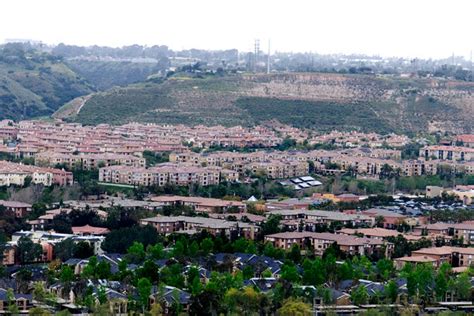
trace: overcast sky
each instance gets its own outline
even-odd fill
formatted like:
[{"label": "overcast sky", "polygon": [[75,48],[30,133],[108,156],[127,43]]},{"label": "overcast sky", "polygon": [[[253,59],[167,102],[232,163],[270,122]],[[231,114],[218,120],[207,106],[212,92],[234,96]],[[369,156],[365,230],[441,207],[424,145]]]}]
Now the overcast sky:
[{"label": "overcast sky", "polygon": [[246,51],[252,50],[254,39],[260,38],[261,48],[266,51],[267,41],[271,39],[272,50],[282,51],[330,53],[364,53],[373,55],[436,58],[443,58],[454,54],[469,57],[474,45],[474,0],[468,0],[242,0],[0,0],[0,43],[9,38],[32,39],[52,44],[63,42],[69,44],[119,46],[134,44],[151,45],[157,44],[166,45],[173,49],[193,48],[212,49],[224,49],[235,48]]}]

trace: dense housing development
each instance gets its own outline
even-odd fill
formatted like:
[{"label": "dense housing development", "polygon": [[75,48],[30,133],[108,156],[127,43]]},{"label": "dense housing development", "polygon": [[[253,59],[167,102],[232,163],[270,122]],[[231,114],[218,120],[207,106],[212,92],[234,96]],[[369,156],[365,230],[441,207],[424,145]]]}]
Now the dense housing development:
[{"label": "dense housing development", "polygon": [[[243,305],[252,297],[262,304],[285,288],[291,289],[284,296],[312,312],[353,313],[390,306],[396,309],[415,307],[426,312],[459,308],[474,310],[471,300],[473,291],[474,193],[474,161],[468,135],[454,136],[435,145],[394,134],[382,136],[374,133],[332,132],[313,135],[304,130],[283,125],[247,128],[167,126],[140,124],[84,126],[64,122],[4,121],[0,126],[2,160],[0,166],[1,199],[0,204],[4,277],[1,284],[16,283],[11,287],[0,285],[0,292],[6,295],[2,306],[19,307],[22,313],[31,313],[46,307],[56,312],[91,313],[102,308],[112,315],[125,315],[132,311],[156,311],[165,315],[213,313],[217,310],[202,296],[209,295],[227,303],[237,292]],[[267,305],[276,312],[285,307],[286,301]],[[222,314],[239,310],[219,304]],[[22,280],[27,267],[31,269],[31,279]],[[427,288],[422,285],[425,279],[435,285]]]}]

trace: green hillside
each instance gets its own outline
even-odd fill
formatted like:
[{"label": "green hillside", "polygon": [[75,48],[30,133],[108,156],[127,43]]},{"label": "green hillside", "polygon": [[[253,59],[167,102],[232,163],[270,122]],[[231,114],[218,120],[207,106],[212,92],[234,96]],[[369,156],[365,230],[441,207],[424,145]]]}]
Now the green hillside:
[{"label": "green hillside", "polygon": [[165,69],[166,65],[156,63],[105,61],[73,60],[69,60],[66,62],[69,67],[99,90],[105,90],[117,86],[122,86],[139,82],[146,80],[149,76],[154,74],[161,70]]},{"label": "green hillside", "polygon": [[293,74],[257,75],[209,76],[202,78],[192,78],[178,74],[162,83],[147,82],[114,89],[92,95],[79,112],[73,110],[67,119],[88,124],[107,123],[120,124],[132,121],[142,122],[223,125],[251,125],[270,120],[275,120],[296,126],[323,130],[338,129],[386,132],[397,132],[439,130],[465,132],[473,130],[474,111],[473,83],[441,81],[422,79],[406,79],[360,75],[321,74],[317,73],[306,74]]},{"label": "green hillside", "polygon": [[0,118],[19,119],[50,115],[65,103],[79,96],[91,93],[93,90],[90,85],[67,66],[57,57],[32,50],[24,50],[21,45],[9,44],[0,47]]}]

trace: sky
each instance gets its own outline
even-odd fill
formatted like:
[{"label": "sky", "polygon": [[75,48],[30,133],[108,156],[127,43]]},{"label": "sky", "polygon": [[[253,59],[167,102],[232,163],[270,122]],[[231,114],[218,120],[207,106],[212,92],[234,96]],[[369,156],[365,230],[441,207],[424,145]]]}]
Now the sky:
[{"label": "sky", "polygon": [[166,45],[175,50],[194,48],[214,50],[236,48],[242,51],[252,51],[255,38],[260,40],[262,50],[267,51],[268,40],[271,39],[271,51],[331,53],[361,53],[370,55],[431,58],[444,58],[452,55],[469,57],[474,47],[474,0],[243,0],[1,0],[0,5],[0,43],[10,38],[39,40],[49,44],[61,43],[83,45],[121,46],[134,44],[149,45]]}]

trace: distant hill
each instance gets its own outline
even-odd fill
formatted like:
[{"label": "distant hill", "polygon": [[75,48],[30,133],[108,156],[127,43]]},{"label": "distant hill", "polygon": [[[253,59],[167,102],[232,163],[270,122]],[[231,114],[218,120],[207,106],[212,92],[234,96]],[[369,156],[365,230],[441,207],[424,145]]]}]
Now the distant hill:
[{"label": "distant hill", "polygon": [[63,63],[62,59],[52,55],[34,50],[25,50],[23,45],[7,44],[0,47],[0,119],[22,119],[50,115],[67,102],[79,96],[89,94],[94,91],[91,85]]},{"label": "distant hill", "polygon": [[105,123],[120,124],[133,121],[143,122],[196,124],[249,125],[257,124],[270,120],[274,120],[300,127],[313,128],[319,130],[342,129],[356,129],[365,131],[388,132],[446,131],[467,132],[474,130],[474,83],[436,79],[417,79],[363,75],[308,73],[289,73],[291,74],[209,76],[202,78],[193,78],[178,73],[162,83],[146,82],[93,94],[84,102],[74,102],[81,108],[71,109],[74,105],[69,104],[69,110],[60,112],[69,120],[89,124]]},{"label": "distant hill", "polygon": [[102,61],[78,59],[66,60],[66,63],[69,67],[99,90],[105,90],[117,86],[125,86],[131,84],[145,81],[150,76],[160,71],[162,71],[168,67],[166,60],[162,63],[119,61]]}]

